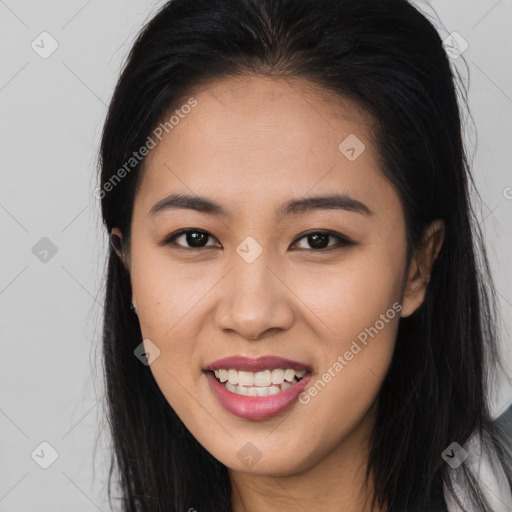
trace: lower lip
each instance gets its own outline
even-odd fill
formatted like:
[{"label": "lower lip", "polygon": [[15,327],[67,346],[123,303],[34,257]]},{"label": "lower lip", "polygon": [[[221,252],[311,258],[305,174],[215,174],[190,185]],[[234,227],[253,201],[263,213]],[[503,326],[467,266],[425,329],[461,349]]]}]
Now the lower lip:
[{"label": "lower lip", "polygon": [[273,395],[258,397],[252,397],[235,394],[224,387],[215,377],[210,371],[206,371],[206,377],[210,388],[217,399],[224,408],[229,412],[241,418],[253,420],[261,420],[276,416],[284,411],[291,406],[298,396],[305,388],[311,378],[311,374],[307,373],[301,380],[290,388]]}]

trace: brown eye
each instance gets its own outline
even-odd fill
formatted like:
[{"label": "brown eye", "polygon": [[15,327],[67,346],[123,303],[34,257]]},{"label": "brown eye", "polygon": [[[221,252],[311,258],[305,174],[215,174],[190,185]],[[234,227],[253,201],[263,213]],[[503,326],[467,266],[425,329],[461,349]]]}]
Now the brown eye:
[{"label": "brown eye", "polygon": [[[162,246],[174,244],[182,248],[199,249],[206,247],[210,247],[212,246],[207,244],[209,238],[214,238],[212,235],[205,231],[197,229],[184,229],[167,237],[158,244]],[[181,243],[176,243],[177,239],[181,239]]]},{"label": "brown eye", "polygon": [[[309,247],[301,247],[301,249],[312,250],[321,250],[333,247],[342,247],[344,246],[353,245],[352,241],[340,234],[328,231],[317,231],[308,233],[296,240],[305,240]],[[334,239],[337,243],[329,245],[329,240]]]},{"label": "brown eye", "polygon": [[[221,245],[212,244],[208,244],[209,239],[216,240],[211,234],[203,230],[190,228],[181,230],[164,238],[164,239],[157,244],[161,246],[173,245],[185,249],[200,249],[210,247],[218,247]],[[309,247],[299,247],[299,248],[317,252],[354,245],[353,241],[338,233],[327,231],[314,231],[305,234],[295,240],[294,245],[298,243],[298,241],[305,240]],[[176,242],[181,239],[180,243]],[[336,243],[329,243],[333,241]]]}]

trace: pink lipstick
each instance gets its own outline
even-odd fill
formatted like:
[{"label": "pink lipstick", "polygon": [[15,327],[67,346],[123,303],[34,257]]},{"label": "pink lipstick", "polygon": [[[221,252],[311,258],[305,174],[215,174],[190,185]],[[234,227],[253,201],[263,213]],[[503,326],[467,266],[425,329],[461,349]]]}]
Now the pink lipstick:
[{"label": "pink lipstick", "polygon": [[210,389],[221,405],[229,412],[244,419],[257,420],[265,419],[278,415],[290,407],[307,385],[311,378],[312,370],[311,366],[300,362],[273,356],[264,356],[257,359],[252,359],[240,356],[234,356],[215,361],[204,368],[205,373]]}]

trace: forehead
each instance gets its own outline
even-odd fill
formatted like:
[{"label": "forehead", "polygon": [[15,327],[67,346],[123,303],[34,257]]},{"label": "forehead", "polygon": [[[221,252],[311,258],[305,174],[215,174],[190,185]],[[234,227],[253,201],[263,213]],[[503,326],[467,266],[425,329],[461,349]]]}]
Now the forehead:
[{"label": "forehead", "polygon": [[147,212],[155,201],[172,192],[185,192],[211,196],[220,202],[229,203],[243,199],[247,205],[249,198],[258,202],[301,196],[311,193],[328,193],[333,191],[353,194],[363,201],[379,193],[382,200],[394,192],[379,168],[372,118],[358,103],[307,81],[295,78],[280,79],[250,75],[214,81],[190,91],[189,97],[193,97],[197,102],[162,139],[147,157],[140,191]]}]

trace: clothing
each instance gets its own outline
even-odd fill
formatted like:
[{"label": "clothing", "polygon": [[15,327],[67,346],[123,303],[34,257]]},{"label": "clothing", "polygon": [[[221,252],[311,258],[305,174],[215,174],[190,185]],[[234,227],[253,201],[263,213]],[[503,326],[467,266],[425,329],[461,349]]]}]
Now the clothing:
[{"label": "clothing", "polygon": [[[512,483],[510,479],[512,468],[504,468],[495,456],[491,456],[485,451],[483,455],[479,437],[474,434],[467,443],[468,458],[464,463],[469,467],[471,472],[476,474],[493,512],[512,512]],[[509,449],[512,450],[512,406],[494,422],[508,433],[506,441]],[[456,477],[461,474],[455,470],[452,474],[452,481],[455,487],[455,492],[468,512],[481,512],[470,505],[464,488],[459,484]],[[445,488],[443,492],[448,512],[464,512]]]},{"label": "clothing", "polygon": [[[512,468],[504,468],[494,456],[492,461],[488,454],[482,455],[479,438],[473,435],[465,446],[468,453],[468,459],[464,462],[474,474],[478,475],[478,481],[482,487],[493,512],[512,512]],[[512,405],[494,421],[495,425],[506,434],[505,446],[512,454]],[[418,509],[399,512],[463,512],[444,486],[443,493],[445,503],[443,507],[439,508],[426,507]],[[452,480],[456,493],[468,512],[481,512],[468,504],[467,493],[463,486],[458,484],[454,476],[461,473],[454,472]]]}]

